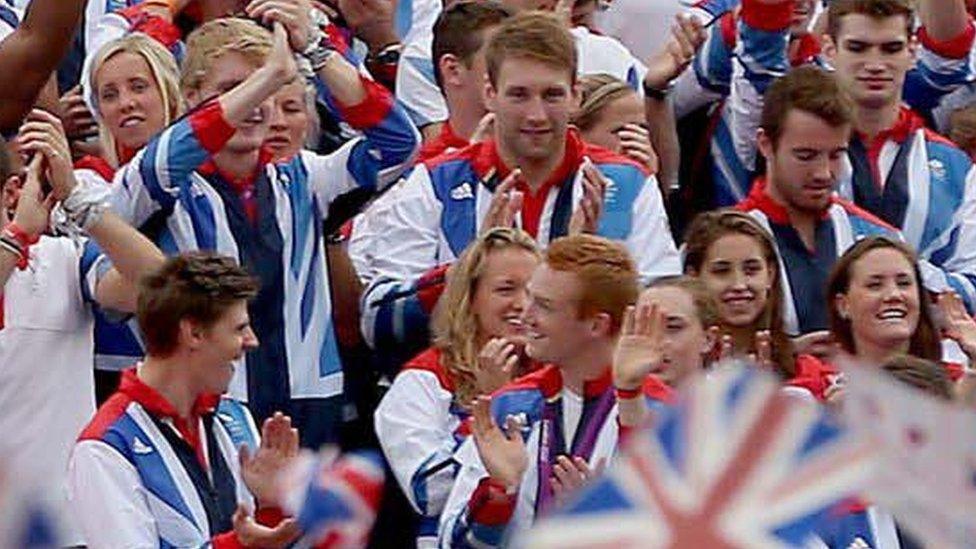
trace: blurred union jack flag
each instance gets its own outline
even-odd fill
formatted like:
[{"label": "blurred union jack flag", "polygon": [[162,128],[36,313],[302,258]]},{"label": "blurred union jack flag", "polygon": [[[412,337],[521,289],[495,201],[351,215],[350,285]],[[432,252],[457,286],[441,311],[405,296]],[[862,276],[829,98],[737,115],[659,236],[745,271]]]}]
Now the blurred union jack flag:
[{"label": "blurred union jack flag", "polygon": [[383,491],[385,473],[379,453],[366,451],[348,453],[338,458],[335,450],[324,450],[317,456],[310,453],[302,454],[284,481],[284,492],[287,496],[286,509],[296,518],[307,538],[308,543],[318,548],[352,548],[365,547],[377,514]]},{"label": "blurred union jack flag", "polygon": [[865,489],[868,498],[894,515],[900,526],[906,527],[929,547],[950,548],[972,547],[976,536],[976,516],[972,511],[976,506],[976,414],[971,410],[951,405],[894,379],[877,368],[851,364],[844,367],[847,378],[844,412],[849,429],[878,449],[881,460]]},{"label": "blurred union jack flag", "polygon": [[766,548],[789,547],[805,544],[827,511],[861,484],[875,459],[871,445],[858,441],[833,424],[816,403],[788,395],[772,376],[740,364],[715,370],[684,388],[677,404],[658,414],[653,427],[635,432],[624,442],[622,452],[607,475],[583,491],[577,500],[537,525],[523,542],[526,547]]}]

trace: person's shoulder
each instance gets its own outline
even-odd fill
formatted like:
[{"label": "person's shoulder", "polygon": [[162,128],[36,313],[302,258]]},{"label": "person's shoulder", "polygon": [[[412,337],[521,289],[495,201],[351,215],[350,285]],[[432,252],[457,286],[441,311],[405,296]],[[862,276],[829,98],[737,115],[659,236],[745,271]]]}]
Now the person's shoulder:
[{"label": "person's shoulder", "polygon": [[112,431],[126,414],[129,406],[133,401],[127,394],[116,392],[100,406],[91,420],[79,435],[78,440],[94,440],[107,441]]},{"label": "person's shoulder", "polygon": [[438,385],[445,390],[450,392],[454,392],[454,384],[442,362],[442,351],[435,347],[430,347],[408,361],[402,368],[398,378],[402,376],[425,375],[433,376],[437,381]]},{"label": "person's shoulder", "polygon": [[834,197],[833,202],[835,207],[839,207],[850,217],[858,220],[869,225],[879,233],[894,235],[898,234],[899,230],[879,217],[849,200],[839,197]]},{"label": "person's shoulder", "polygon": [[602,147],[590,144],[586,144],[584,150],[584,154],[589,157],[598,168],[605,172],[610,171],[619,173],[622,175],[628,175],[642,182],[653,174],[646,166],[631,158]]},{"label": "person's shoulder", "polygon": [[547,365],[508,383],[492,394],[492,413],[499,425],[504,425],[504,419],[508,416],[520,417],[527,426],[539,421],[545,403],[558,395],[562,388],[562,379],[558,367],[551,365]]}]

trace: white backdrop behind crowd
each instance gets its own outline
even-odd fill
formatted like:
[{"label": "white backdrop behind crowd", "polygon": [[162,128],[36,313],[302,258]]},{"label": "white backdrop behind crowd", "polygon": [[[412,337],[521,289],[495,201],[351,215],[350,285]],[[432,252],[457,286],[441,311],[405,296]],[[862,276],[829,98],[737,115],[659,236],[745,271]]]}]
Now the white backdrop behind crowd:
[{"label": "white backdrop behind crowd", "polygon": [[662,48],[670,36],[668,32],[648,32],[648,28],[667,29],[676,15],[687,9],[679,0],[614,0],[607,10],[597,13],[597,26],[602,34],[618,38],[637,58],[646,59],[653,53]]}]

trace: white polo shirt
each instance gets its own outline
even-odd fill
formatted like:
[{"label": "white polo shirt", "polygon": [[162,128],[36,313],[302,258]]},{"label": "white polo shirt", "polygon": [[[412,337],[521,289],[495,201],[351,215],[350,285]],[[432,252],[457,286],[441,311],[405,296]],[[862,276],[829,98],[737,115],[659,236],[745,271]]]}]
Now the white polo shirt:
[{"label": "white polo shirt", "polygon": [[[103,272],[109,265],[94,245],[82,246],[69,239],[44,236],[31,250],[31,258],[28,269],[14,271],[3,288],[4,325],[0,332],[0,433],[0,457],[7,473],[17,478],[20,484],[59,504],[64,501],[64,484],[69,454],[79,433],[95,412],[93,373],[93,317],[90,303],[98,272]],[[68,537],[65,542],[79,542],[78,537]],[[78,532],[68,523],[71,536]],[[69,521],[71,513],[63,513]]]}]

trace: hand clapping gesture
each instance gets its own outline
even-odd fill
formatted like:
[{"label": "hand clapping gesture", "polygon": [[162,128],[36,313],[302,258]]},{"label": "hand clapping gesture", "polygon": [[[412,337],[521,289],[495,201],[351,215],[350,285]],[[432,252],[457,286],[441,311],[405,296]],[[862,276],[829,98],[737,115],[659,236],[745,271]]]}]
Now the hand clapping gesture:
[{"label": "hand clapping gesture", "polygon": [[503,484],[510,490],[517,490],[528,464],[528,456],[520,430],[522,426],[518,420],[511,416],[507,418],[504,433],[495,423],[490,413],[491,399],[483,396],[476,398],[472,406],[472,433],[482,462],[491,478]]},{"label": "hand clapping gesture", "polygon": [[254,456],[244,445],[240,451],[241,474],[246,485],[253,496],[263,506],[278,506],[281,498],[278,487],[278,477],[298,454],[299,444],[298,430],[291,426],[291,418],[277,411],[273,416],[265,420],[262,429],[260,446]]},{"label": "hand clapping gesture", "polygon": [[971,360],[976,358],[976,322],[966,309],[960,297],[955,292],[947,292],[939,295],[937,303],[943,318],[943,327],[945,336],[956,341]]}]

